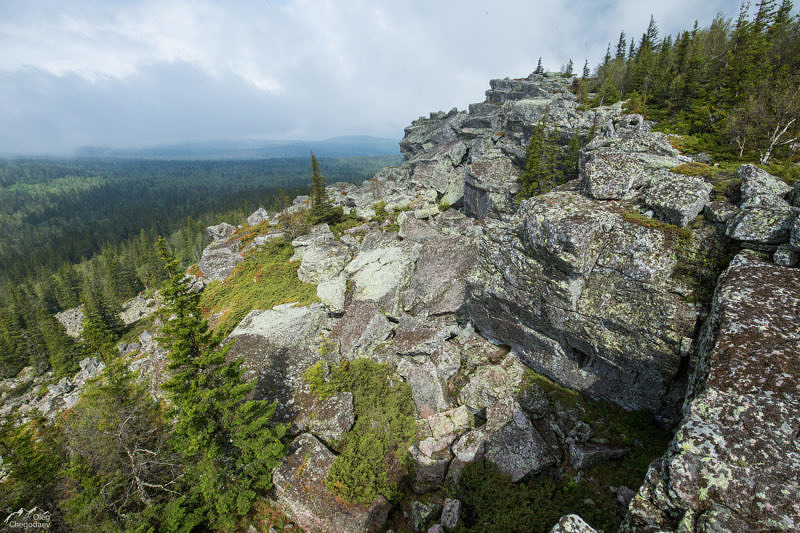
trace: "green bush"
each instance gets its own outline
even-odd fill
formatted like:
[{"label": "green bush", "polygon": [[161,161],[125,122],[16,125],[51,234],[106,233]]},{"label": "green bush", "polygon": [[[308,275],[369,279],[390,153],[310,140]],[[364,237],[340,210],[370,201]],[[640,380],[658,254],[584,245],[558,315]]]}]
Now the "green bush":
[{"label": "green bush", "polygon": [[416,436],[415,412],[410,385],[394,378],[391,367],[365,359],[357,359],[329,366],[321,362],[308,369],[304,377],[312,392],[321,398],[348,391],[353,394],[355,423],[353,427],[336,446],[341,452],[330,469],[326,483],[329,489],[350,503],[370,503],[380,496],[393,501],[400,495],[399,486],[409,469],[407,451]]}]

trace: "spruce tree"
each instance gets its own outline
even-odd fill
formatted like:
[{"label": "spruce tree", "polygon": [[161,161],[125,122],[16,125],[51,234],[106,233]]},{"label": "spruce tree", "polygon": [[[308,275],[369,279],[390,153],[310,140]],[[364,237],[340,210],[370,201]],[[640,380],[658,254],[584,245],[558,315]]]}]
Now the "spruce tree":
[{"label": "spruce tree", "polygon": [[538,60],[537,66],[534,72],[536,74],[544,74],[544,69],[542,63],[542,59],[540,56]]},{"label": "spruce tree", "polygon": [[276,405],[262,400],[247,400],[255,384],[243,382],[241,360],[227,361],[227,354],[231,345],[220,347],[221,338],[210,331],[200,311],[199,294],[189,291],[188,280],[162,238],[157,245],[169,279],[162,290],[165,305],[162,343],[168,350],[168,367],[172,372],[172,378],[162,386],[171,400],[170,416],[174,419],[173,439],[175,448],[188,460],[187,473],[192,504],[211,528],[230,529],[239,516],[247,514],[257,495],[271,488],[271,471],[285,450],[281,440],[286,428],[270,424]]},{"label": "spruce tree", "polygon": [[325,178],[320,169],[319,163],[312,151],[311,154],[312,183],[311,204],[311,217],[319,219],[324,218],[327,212],[330,207],[327,195]]}]

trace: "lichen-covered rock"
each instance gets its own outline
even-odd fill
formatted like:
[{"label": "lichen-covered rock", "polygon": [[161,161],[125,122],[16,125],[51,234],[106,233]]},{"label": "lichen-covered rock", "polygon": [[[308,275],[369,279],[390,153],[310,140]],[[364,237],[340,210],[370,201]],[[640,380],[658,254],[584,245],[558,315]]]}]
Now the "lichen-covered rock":
[{"label": "lichen-covered rock", "polygon": [[298,278],[303,282],[316,284],[330,280],[339,275],[350,259],[349,249],[338,241],[328,241],[326,242],[314,243],[303,247],[302,261],[298,270]]},{"label": "lichen-covered rock", "polygon": [[341,352],[344,357],[351,359],[361,355],[368,355],[375,346],[385,340],[393,330],[393,326],[382,312],[375,302],[368,301],[364,302],[354,302],[347,307],[343,316],[332,329],[329,338],[338,344]]},{"label": "lichen-covered rock", "polygon": [[[412,246],[403,245],[388,247],[384,247],[361,252],[350,262],[345,266],[345,272],[349,275],[353,285],[353,298],[356,300],[381,302],[385,297],[392,302],[396,302],[396,292],[408,283],[417,257],[418,244],[409,242]],[[386,307],[392,308],[396,306],[390,304]]]},{"label": "lichen-covered rock", "polygon": [[403,358],[398,364],[397,371],[411,386],[413,398],[417,411],[421,417],[425,418],[435,413],[449,409],[450,405],[446,398],[434,364],[429,360],[419,364],[414,363],[407,358]]},{"label": "lichen-covered rock", "polygon": [[737,206],[725,201],[710,201],[705,207],[703,212],[705,217],[711,222],[726,223],[731,218],[738,213],[739,210]]},{"label": "lichen-covered rock", "polygon": [[596,533],[596,530],[588,525],[579,515],[566,515],[560,519],[558,523],[551,529],[550,533]]},{"label": "lichen-covered rock", "polygon": [[411,159],[419,154],[432,148],[456,140],[464,121],[467,117],[467,113],[454,108],[448,113],[440,112],[430,113],[429,118],[421,117],[405,128],[404,137],[400,143],[400,149],[406,160]]},{"label": "lichen-covered rock", "polygon": [[80,337],[83,327],[83,321],[84,317],[83,308],[81,304],[80,306],[57,313],[55,315],[56,320],[64,327],[66,334],[76,339]]},{"label": "lichen-covered rock", "polygon": [[791,187],[781,180],[752,164],[741,165],[737,170],[737,177],[741,179],[741,197],[744,202],[754,197],[766,195],[783,197],[791,191]]},{"label": "lichen-covered rock", "polygon": [[440,520],[443,527],[447,529],[453,529],[457,527],[460,519],[461,508],[461,504],[460,500],[451,498],[446,498],[443,505],[442,514]]},{"label": "lichen-covered rock", "polygon": [[800,271],[765,262],[754,252],[745,251],[737,255],[719,281],[712,309],[700,340],[699,357],[685,406],[684,417],[665,455],[651,466],[644,483],[630,505],[623,531],[752,531],[797,530],[800,526],[800,453],[798,449],[797,414],[800,410],[800,374],[796,363],[800,345]]},{"label": "lichen-covered rock", "polygon": [[379,532],[386,521],[391,505],[381,496],[370,505],[345,503],[326,488],[325,480],[336,456],[312,435],[305,433],[299,436],[290,444],[288,453],[277,467],[273,471],[273,481],[277,504],[299,527],[310,533],[325,533],[333,531],[344,533]]},{"label": "lichen-covered rock", "polygon": [[307,397],[303,379],[304,371],[320,359],[318,348],[322,341],[320,335],[329,320],[323,304],[298,307],[294,304],[285,304],[266,311],[255,310],[248,314],[226,340],[225,344],[234,343],[227,355],[232,359],[241,357],[244,361],[244,380],[255,382],[254,398],[259,399],[265,398],[277,401],[276,420],[288,422],[301,414],[297,404],[303,405]]},{"label": "lichen-covered rock", "polygon": [[345,307],[346,287],[346,278],[342,274],[333,278],[320,282],[317,286],[317,295],[321,302],[328,307],[331,312],[335,313],[339,313],[343,311]]},{"label": "lichen-covered rock", "polygon": [[491,148],[486,150],[480,157],[473,157],[467,169],[464,181],[464,212],[479,219],[491,214],[496,216],[508,213],[512,210],[514,195],[519,191],[518,172],[509,158],[498,149]]},{"label": "lichen-covered rock", "polygon": [[800,252],[800,215],[794,218],[790,232],[789,246],[794,250]]},{"label": "lichen-covered rock", "polygon": [[667,223],[683,227],[696,218],[708,202],[712,186],[701,178],[672,173],[667,171],[661,171],[653,174],[650,179],[650,183],[643,196],[644,203],[654,211],[657,218]]},{"label": "lichen-covered rock", "polygon": [[199,267],[206,279],[211,280],[225,280],[232,272],[237,264],[241,262],[243,258],[239,250],[240,244],[238,241],[227,242],[219,239],[204,249],[198,264]]},{"label": "lichen-covered rock", "polygon": [[427,504],[420,501],[412,501],[402,510],[407,519],[409,527],[416,532],[424,531],[426,524],[432,521],[440,509],[440,506],[433,504]]},{"label": "lichen-covered rock", "polygon": [[517,215],[517,232],[501,222],[486,224],[477,265],[468,279],[467,301],[464,310],[484,336],[511,346],[525,364],[556,379],[561,383],[632,409],[648,409],[667,420],[677,416],[677,405],[664,403],[678,375],[682,358],[689,356],[682,347],[693,336],[698,310],[680,296],[681,288],[673,276],[676,260],[671,237],[657,228],[624,219],[624,205],[611,201],[600,202],[586,198],[569,185],[523,202]]},{"label": "lichen-covered rock", "polygon": [[[412,489],[419,495],[437,488],[445,478],[452,455],[447,447],[452,438],[447,440],[435,439],[426,439],[418,445],[411,446],[409,450],[409,456],[411,460],[411,473],[410,480]],[[433,449],[424,449],[424,444],[428,444],[430,448],[430,442],[425,441],[439,441],[437,446]]]},{"label": "lichen-covered rock", "polygon": [[236,230],[235,226],[225,222],[223,222],[217,225],[207,227],[206,231],[210,237],[214,240],[219,240],[226,239],[232,235]]},{"label": "lichen-covered rock", "polygon": [[740,206],[740,211],[727,222],[726,233],[729,237],[741,241],[773,245],[780,244],[789,240],[792,224],[800,209],[793,207],[780,197],[772,195],[759,195],[748,198]]},{"label": "lichen-covered rock", "polygon": [[315,402],[311,410],[312,414],[308,424],[308,430],[316,437],[333,447],[353,425],[355,421],[352,392],[343,392]]},{"label": "lichen-covered rock", "polygon": [[260,207],[247,218],[247,223],[252,226],[257,225],[269,219],[269,214],[264,208]]},{"label": "lichen-covered rock", "polygon": [[793,267],[800,264],[800,253],[792,248],[787,242],[783,244],[779,245],[773,255],[773,262],[782,266]]},{"label": "lichen-covered rock", "polygon": [[485,444],[485,457],[497,465],[499,471],[510,476],[511,480],[515,482],[530,474],[537,473],[546,467],[555,464],[559,457],[529,420],[516,400],[506,397],[487,408],[487,421],[486,426],[487,438]]}]

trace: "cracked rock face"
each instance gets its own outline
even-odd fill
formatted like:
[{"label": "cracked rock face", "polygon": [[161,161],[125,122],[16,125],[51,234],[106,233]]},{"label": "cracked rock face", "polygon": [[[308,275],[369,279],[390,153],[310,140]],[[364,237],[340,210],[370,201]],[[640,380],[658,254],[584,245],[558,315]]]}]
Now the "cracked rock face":
[{"label": "cracked rock face", "polygon": [[721,278],[715,294],[712,312],[705,326],[697,365],[684,409],[684,417],[667,452],[651,466],[643,485],[630,505],[623,531],[736,531],[797,530],[800,526],[800,442],[798,438],[800,405],[800,373],[796,362],[800,346],[800,270],[776,266],[747,251],[739,254]]}]

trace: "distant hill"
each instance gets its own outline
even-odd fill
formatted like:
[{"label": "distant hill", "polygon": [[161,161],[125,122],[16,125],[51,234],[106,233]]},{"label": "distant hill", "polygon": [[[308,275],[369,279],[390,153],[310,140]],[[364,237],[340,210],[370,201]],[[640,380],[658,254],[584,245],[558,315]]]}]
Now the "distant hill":
[{"label": "distant hill", "polygon": [[341,136],[317,141],[272,141],[268,140],[250,141],[214,141],[192,142],[137,148],[123,149],[104,147],[79,147],[74,154],[78,157],[100,158],[171,159],[215,160],[224,159],[252,159],[290,157],[307,157],[312,149],[318,157],[344,157],[382,155],[392,155],[400,153],[397,140],[367,136]]}]

